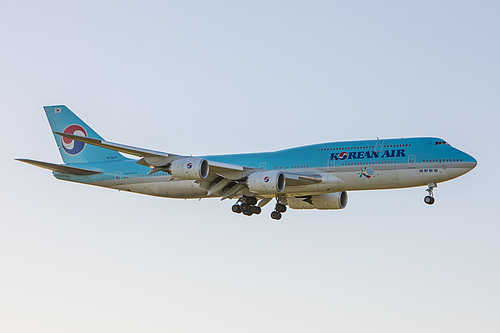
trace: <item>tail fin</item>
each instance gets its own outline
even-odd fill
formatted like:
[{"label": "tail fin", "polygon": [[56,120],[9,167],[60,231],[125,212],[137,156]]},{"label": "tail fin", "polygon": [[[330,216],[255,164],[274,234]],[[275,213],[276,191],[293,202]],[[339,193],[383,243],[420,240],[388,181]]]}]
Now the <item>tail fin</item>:
[{"label": "tail fin", "polygon": [[[54,133],[54,136],[64,163],[84,163],[110,161],[124,160],[126,158],[118,152],[90,145],[62,137]],[[69,109],[63,105],[58,105],[54,106],[43,106],[52,130],[52,132],[60,132],[79,135],[92,138],[103,140],[98,134]]]}]

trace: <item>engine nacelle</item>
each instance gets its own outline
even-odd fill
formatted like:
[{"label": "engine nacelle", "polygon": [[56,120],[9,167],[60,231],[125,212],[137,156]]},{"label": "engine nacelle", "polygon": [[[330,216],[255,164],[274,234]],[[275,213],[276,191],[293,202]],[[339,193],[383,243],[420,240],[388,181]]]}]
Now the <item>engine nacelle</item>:
[{"label": "engine nacelle", "polygon": [[287,197],[287,202],[290,208],[295,209],[310,209],[329,210],[342,209],[347,206],[348,198],[347,193],[344,191],[340,192],[315,195],[309,196],[305,198]]},{"label": "engine nacelle", "polygon": [[174,177],[189,180],[201,180],[206,178],[209,174],[209,165],[207,160],[200,158],[196,158],[186,158],[174,160],[171,164],[168,169],[169,173]]},{"label": "engine nacelle", "polygon": [[255,172],[249,175],[247,182],[248,187],[252,192],[260,194],[276,194],[281,192],[284,190],[286,183],[285,175],[281,172],[277,171],[264,171],[260,172]]}]

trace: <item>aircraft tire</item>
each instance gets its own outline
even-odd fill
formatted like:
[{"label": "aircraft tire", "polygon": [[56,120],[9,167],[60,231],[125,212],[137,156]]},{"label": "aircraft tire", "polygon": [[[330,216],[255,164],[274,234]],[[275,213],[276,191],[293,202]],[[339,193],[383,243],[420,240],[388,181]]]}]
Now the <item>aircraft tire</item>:
[{"label": "aircraft tire", "polygon": [[257,204],[257,200],[258,202],[257,198],[253,197],[247,197],[247,198],[246,202],[251,205],[253,205]]},{"label": "aircraft tire", "polygon": [[282,218],[282,214],[281,213],[277,211],[273,211],[271,214],[271,218],[275,220],[280,220]]},{"label": "aircraft tire", "polygon": [[236,205],[233,205],[231,209],[232,209],[233,212],[238,214],[242,212],[241,208],[238,204],[234,204]]},{"label": "aircraft tire", "polygon": [[252,213],[257,215],[261,213],[261,207],[257,206],[251,206],[250,209]]},{"label": "aircraft tire", "polygon": [[424,199],[424,202],[429,205],[430,205],[434,204],[435,200],[434,197],[428,196],[427,195]]},{"label": "aircraft tire", "polygon": [[287,208],[286,205],[281,204],[277,204],[276,207],[276,211],[282,213],[286,212]]},{"label": "aircraft tire", "polygon": [[250,207],[250,205],[246,203],[242,203],[240,206],[241,210],[243,213],[251,211],[250,210],[251,205]]}]

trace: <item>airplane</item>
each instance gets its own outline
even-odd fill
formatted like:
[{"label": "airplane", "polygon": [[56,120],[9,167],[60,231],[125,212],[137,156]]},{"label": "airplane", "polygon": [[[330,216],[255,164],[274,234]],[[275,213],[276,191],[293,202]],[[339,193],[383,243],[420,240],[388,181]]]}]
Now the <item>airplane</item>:
[{"label": "airplane", "polygon": [[[276,202],[271,218],[279,221],[287,208],[299,209],[337,210],[346,208],[348,201],[347,191],[374,190],[427,186],[424,202],[431,205],[435,202],[433,191],[439,183],[456,178],[472,170],[477,164],[476,159],[439,138],[425,137],[320,143],[270,152],[202,156],[180,155],[147,149],[106,141],[68,108],[64,105],[44,106],[45,112],[64,163],[58,164],[28,159],[17,160],[52,171],[56,179],[160,197],[190,199],[214,198],[238,200],[231,208],[233,212],[248,216],[260,214],[263,207],[275,198]],[[137,159],[126,157],[121,153],[137,157]]]}]

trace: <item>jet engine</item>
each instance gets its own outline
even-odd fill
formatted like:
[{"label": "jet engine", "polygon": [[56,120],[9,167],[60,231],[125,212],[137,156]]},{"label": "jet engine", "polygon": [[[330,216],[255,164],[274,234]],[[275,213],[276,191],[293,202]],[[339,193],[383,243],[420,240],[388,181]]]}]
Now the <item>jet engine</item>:
[{"label": "jet engine", "polygon": [[207,160],[200,158],[196,158],[185,158],[174,160],[170,165],[168,169],[169,173],[174,177],[189,180],[201,180],[206,178],[209,174],[209,164]]},{"label": "jet engine", "polygon": [[305,197],[287,197],[287,203],[291,209],[312,209],[327,210],[342,209],[347,206],[348,198],[346,191],[341,191],[343,192],[329,193],[325,194],[313,195]]},{"label": "jet engine", "polygon": [[255,172],[249,175],[247,182],[248,187],[252,192],[262,194],[276,194],[281,192],[284,190],[286,182],[285,176],[282,172],[276,171],[264,171],[260,172]]}]

